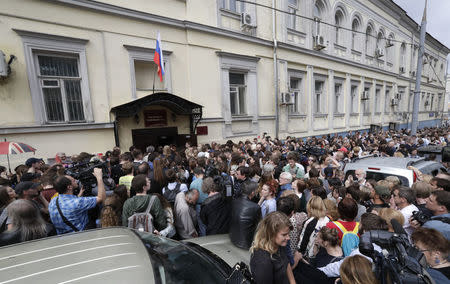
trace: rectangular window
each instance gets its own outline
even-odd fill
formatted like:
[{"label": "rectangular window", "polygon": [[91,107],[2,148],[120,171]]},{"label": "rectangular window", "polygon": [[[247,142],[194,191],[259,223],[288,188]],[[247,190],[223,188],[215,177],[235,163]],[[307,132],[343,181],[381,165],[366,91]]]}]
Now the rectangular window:
[{"label": "rectangular window", "polygon": [[342,98],[342,84],[340,83],[336,83],[335,86],[335,94],[334,109],[334,113],[341,113],[343,112],[342,105],[343,105]]},{"label": "rectangular window", "polygon": [[352,85],[351,88],[351,113],[358,113],[358,86],[354,85]]},{"label": "rectangular window", "polygon": [[297,27],[297,19],[298,5],[298,1],[296,0],[288,0],[288,12],[287,16],[288,18],[287,27],[291,29],[296,29]]},{"label": "rectangular window", "polygon": [[302,108],[303,109],[300,104],[302,103],[300,97],[300,93],[301,79],[299,78],[295,78],[291,77],[290,80],[290,93],[294,94],[293,95],[294,100],[294,104],[289,107],[289,112],[293,114],[297,114],[301,113]]},{"label": "rectangular window", "polygon": [[244,7],[245,3],[240,1],[234,0],[222,0],[221,7],[221,8],[237,13],[241,13],[245,11]]},{"label": "rectangular window", "polygon": [[362,95],[363,97],[361,101],[363,113],[365,114],[369,114],[370,112],[370,87],[366,87],[364,88],[364,92]]},{"label": "rectangular window", "polygon": [[245,74],[239,73],[234,73],[230,72],[229,74],[230,106],[232,115],[246,115],[246,101],[245,95],[246,93]]},{"label": "rectangular window", "polygon": [[390,111],[390,104],[391,106],[390,98],[390,94],[391,90],[390,89],[386,89],[385,96],[385,100],[384,111],[385,113],[389,113]]},{"label": "rectangular window", "polygon": [[40,85],[42,92],[42,97],[45,111],[46,121],[51,123],[60,122],[81,122],[85,121],[85,115],[81,87],[81,77],[79,71],[79,60],[78,56],[72,55],[64,55],[46,54],[34,53],[36,62],[38,79],[40,80]]},{"label": "rectangular window", "polygon": [[315,107],[314,109],[315,113],[322,113],[322,107],[323,101],[322,103],[323,96],[323,92],[324,82],[322,81],[317,81],[316,79],[315,84]]},{"label": "rectangular window", "polygon": [[379,113],[380,111],[380,95],[381,91],[380,89],[376,89],[375,98],[375,103],[374,101],[375,107],[375,113]]}]

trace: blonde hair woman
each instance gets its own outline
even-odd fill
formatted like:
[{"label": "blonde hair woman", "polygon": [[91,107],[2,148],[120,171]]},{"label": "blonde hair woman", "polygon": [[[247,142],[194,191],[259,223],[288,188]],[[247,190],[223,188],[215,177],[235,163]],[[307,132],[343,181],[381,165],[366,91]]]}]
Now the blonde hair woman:
[{"label": "blonde hair woman", "polygon": [[275,211],[268,214],[258,225],[252,246],[250,249],[251,254],[250,263],[250,267],[256,284],[263,283],[272,283],[281,284],[290,283],[290,279],[295,282],[287,255],[286,250],[281,248],[287,245],[288,240],[290,239],[289,235],[291,224],[288,217],[282,212]]},{"label": "blonde hair woman", "polygon": [[390,208],[383,208],[379,211],[378,215],[382,218],[387,222],[388,226],[390,232],[394,232],[394,230],[392,226],[391,221],[393,219],[397,220],[401,226],[403,226],[405,221],[405,219],[403,215],[400,211]]},{"label": "blonde hair woman", "polygon": [[372,270],[372,264],[369,260],[364,257],[360,255],[354,255],[356,256],[346,257],[340,267],[340,272],[341,282],[344,284],[377,284],[378,282]]},{"label": "blonde hair woman", "polygon": [[307,202],[307,212],[309,219],[305,222],[300,238],[299,246],[298,247],[301,254],[311,259],[314,255],[314,248],[315,240],[320,229],[326,225],[330,220],[326,215],[327,211],[326,207],[323,200],[319,196],[314,196]]}]

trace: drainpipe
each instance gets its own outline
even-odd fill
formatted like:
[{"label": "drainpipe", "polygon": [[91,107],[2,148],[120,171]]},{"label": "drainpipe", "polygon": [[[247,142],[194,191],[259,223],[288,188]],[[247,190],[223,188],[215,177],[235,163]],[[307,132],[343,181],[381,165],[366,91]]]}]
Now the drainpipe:
[{"label": "drainpipe", "polygon": [[275,138],[278,138],[279,134],[279,117],[278,96],[279,91],[278,80],[278,75],[277,54],[277,49],[276,28],[276,14],[275,8],[276,10],[276,5],[275,0],[272,0],[272,15],[273,37],[273,52],[274,74],[274,87],[275,97],[274,95],[275,101]]}]

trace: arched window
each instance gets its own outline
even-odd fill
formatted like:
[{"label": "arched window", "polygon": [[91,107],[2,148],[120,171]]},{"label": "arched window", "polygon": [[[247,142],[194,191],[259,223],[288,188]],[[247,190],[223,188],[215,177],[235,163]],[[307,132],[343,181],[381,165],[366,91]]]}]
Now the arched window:
[{"label": "arched window", "polygon": [[377,36],[376,49],[376,56],[381,59],[384,55],[385,45],[385,37],[383,32],[381,31],[380,31]]},{"label": "arched window", "polygon": [[313,15],[315,22],[315,27],[316,35],[320,34],[320,21],[322,21],[325,13],[325,6],[322,0],[316,0],[313,9]]},{"label": "arched window", "polygon": [[358,18],[354,18],[352,22],[352,35],[351,48],[354,50],[359,50],[358,38],[358,33],[360,30],[360,22]]},{"label": "arched window", "polygon": [[386,43],[386,59],[388,63],[393,63],[394,53],[395,51],[393,47],[394,45],[394,41],[395,39],[393,34],[391,33],[388,38],[388,39]]},{"label": "arched window", "polygon": [[365,47],[365,54],[368,55],[373,56],[372,52],[371,52],[373,49],[372,45],[373,41],[373,29],[371,25],[368,25],[366,29]]},{"label": "arched window", "polygon": [[404,43],[402,43],[400,49],[400,73],[404,73],[406,68],[406,44]]},{"label": "arched window", "polygon": [[342,37],[343,31],[341,28],[343,26],[344,20],[344,15],[342,11],[340,9],[336,11],[335,16],[335,43],[338,44],[342,43],[343,41]]}]

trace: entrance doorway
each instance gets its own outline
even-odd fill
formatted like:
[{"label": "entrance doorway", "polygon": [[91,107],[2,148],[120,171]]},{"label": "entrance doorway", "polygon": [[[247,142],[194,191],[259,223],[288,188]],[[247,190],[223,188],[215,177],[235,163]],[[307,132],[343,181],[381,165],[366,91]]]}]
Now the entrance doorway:
[{"label": "entrance doorway", "polygon": [[137,148],[144,152],[147,146],[151,145],[156,147],[161,146],[167,145],[174,144],[179,148],[184,147],[186,142],[191,142],[191,145],[196,145],[197,143],[196,135],[182,134],[179,135],[178,132],[177,127],[166,127],[162,128],[154,128],[136,129],[132,130],[132,137],[133,145]]}]

